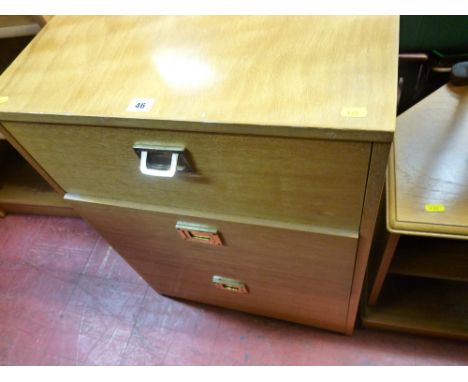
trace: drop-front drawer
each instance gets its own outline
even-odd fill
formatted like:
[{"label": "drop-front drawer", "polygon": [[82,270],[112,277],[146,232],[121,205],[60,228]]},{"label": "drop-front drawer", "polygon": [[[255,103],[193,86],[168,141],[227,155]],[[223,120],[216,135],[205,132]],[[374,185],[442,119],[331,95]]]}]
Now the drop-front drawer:
[{"label": "drop-front drawer", "polygon": [[[153,129],[137,129],[65,125],[47,125],[19,123],[5,123],[6,128],[66,192],[172,207],[237,216],[250,216],[262,219],[320,226],[355,231],[359,226],[370,153],[370,143],[321,140],[165,131]],[[176,173],[174,177],[163,177],[142,174],[140,160],[134,149],[136,143],[164,146],[185,147],[185,157],[194,173]],[[168,158],[155,157],[154,162],[162,161],[161,166],[171,167],[170,162],[164,163]]]},{"label": "drop-front drawer", "polygon": [[67,199],[81,216],[88,220],[130,265],[138,272],[160,293],[168,295],[321,327],[343,332],[347,313],[354,266],[357,241],[356,237],[346,237],[201,218],[199,217],[158,212],[136,204],[121,203],[114,205],[111,201],[67,195]]}]

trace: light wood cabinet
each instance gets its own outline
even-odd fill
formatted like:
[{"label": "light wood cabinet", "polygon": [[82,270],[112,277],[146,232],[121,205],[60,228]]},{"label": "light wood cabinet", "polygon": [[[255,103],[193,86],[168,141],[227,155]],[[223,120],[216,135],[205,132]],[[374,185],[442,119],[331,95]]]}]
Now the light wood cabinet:
[{"label": "light wood cabinet", "polygon": [[448,84],[441,87],[398,117],[394,143],[389,160],[387,179],[386,218],[386,227],[382,224],[381,231],[388,230],[376,244],[372,255],[379,260],[370,283],[368,305],[363,313],[363,321],[366,326],[377,327],[467,340],[468,336],[468,215],[468,164],[467,159],[468,127],[467,123],[468,99],[468,90],[466,86],[456,87]]},{"label": "light wood cabinet", "polygon": [[[1,129],[32,158],[64,196],[154,288],[164,294],[298,322],[350,334],[353,329],[384,180],[386,162],[395,124],[398,27],[398,17],[56,17],[0,80],[0,95],[8,94],[10,102],[0,105]],[[188,222],[196,227],[179,233],[178,222]]]}]

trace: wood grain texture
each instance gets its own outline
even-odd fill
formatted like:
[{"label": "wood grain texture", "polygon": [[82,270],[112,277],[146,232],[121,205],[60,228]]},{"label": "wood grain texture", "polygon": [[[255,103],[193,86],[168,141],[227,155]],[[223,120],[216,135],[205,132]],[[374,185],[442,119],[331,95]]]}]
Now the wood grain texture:
[{"label": "wood grain texture", "polygon": [[[395,120],[398,43],[398,17],[391,16],[289,17],[266,16],[176,17],[102,17],[56,16],[0,79],[0,94],[10,96],[10,102],[0,105],[1,120],[95,124],[110,124],[156,128],[162,126],[148,121],[183,121],[196,123],[193,128],[214,132],[220,131],[236,133],[246,125],[241,133],[252,133],[250,126],[256,126],[255,134],[294,136],[316,135],[372,140],[391,141]],[[138,113],[126,111],[130,101],[134,97],[153,98],[156,102],[148,113]],[[356,118],[342,115],[343,107],[365,108],[368,115]]]},{"label": "wood grain texture", "polygon": [[[390,158],[388,180],[389,188],[388,201],[389,229],[397,233],[410,233],[420,235],[442,236],[456,238],[468,238],[468,167],[467,162],[468,126],[468,91],[465,87],[453,88],[447,84],[398,117],[397,128],[395,135],[394,152]],[[426,212],[425,204],[440,204],[446,207],[444,212]]]},{"label": "wood grain texture", "polygon": [[[177,215],[158,213],[141,209],[127,208],[125,203],[119,202],[114,206],[105,200],[67,195],[75,210],[93,225],[114,248],[160,293],[311,325],[343,332],[345,327],[357,240],[338,236],[312,234],[307,232],[277,229]],[[180,238],[174,227],[179,220],[216,226],[225,246],[220,247],[186,241]],[[210,280],[214,274],[240,280],[247,284],[248,294],[239,294],[216,289]]]},{"label": "wood grain texture", "polygon": [[[229,215],[217,213],[209,213],[192,210],[178,208],[153,205],[107,198],[102,198],[86,195],[86,199],[88,203],[104,204],[112,206],[124,203],[127,208],[165,214],[178,215],[184,216],[189,215],[195,218],[204,219],[226,221],[239,224],[261,226],[270,228],[299,231],[325,235],[351,238],[357,240],[359,237],[359,232],[346,230],[331,229],[321,226],[282,222],[272,220],[260,219],[249,216],[245,217],[241,217],[237,215]],[[67,193],[64,197],[65,200],[81,200],[82,196],[75,194]]]},{"label": "wood grain texture", "polygon": [[468,289],[465,283],[450,281],[410,277],[392,276],[385,284],[377,306],[368,309],[362,319],[365,327],[382,328],[434,336],[444,337],[468,340],[468,322],[466,318],[468,314]]},{"label": "wood grain texture", "polygon": [[468,242],[461,240],[451,240],[436,238],[426,238],[406,236],[401,238],[390,269],[390,273],[449,280],[468,282]]},{"label": "wood grain texture", "polygon": [[347,334],[352,334],[354,328],[360,301],[369,256],[374,236],[379,211],[379,207],[383,193],[386,165],[390,148],[390,144],[380,143],[374,143],[372,147],[372,151],[366,188],[359,232],[359,239],[356,257],[355,271],[354,271],[352,288],[350,292],[350,303],[348,313],[346,328]]},{"label": "wood grain texture", "polygon": [[[296,139],[162,131],[149,131],[145,129],[130,129],[6,123],[5,127],[27,150],[64,190],[71,193],[98,196],[149,204],[201,211],[312,225],[355,232],[359,227],[371,145],[366,143]],[[141,174],[139,170],[139,159],[132,149],[134,143],[141,142],[184,145],[198,176],[178,176],[174,178],[156,178]],[[79,177],[73,169],[79,170]]]}]

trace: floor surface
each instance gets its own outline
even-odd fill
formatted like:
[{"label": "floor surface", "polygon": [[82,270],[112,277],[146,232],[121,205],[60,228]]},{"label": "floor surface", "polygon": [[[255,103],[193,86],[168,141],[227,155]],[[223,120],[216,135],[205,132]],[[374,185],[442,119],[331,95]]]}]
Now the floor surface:
[{"label": "floor surface", "polygon": [[168,298],[158,295],[133,271],[89,225],[77,218],[20,216],[10,215],[0,221],[0,365],[468,365],[468,347],[466,343],[387,332],[357,329],[352,338],[308,327]]}]

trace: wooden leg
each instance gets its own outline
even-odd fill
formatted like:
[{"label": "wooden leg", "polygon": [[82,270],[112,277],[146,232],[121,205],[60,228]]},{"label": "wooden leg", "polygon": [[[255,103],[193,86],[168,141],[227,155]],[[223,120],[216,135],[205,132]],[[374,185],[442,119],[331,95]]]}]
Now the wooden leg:
[{"label": "wooden leg", "polygon": [[400,236],[399,234],[389,233],[385,246],[383,255],[377,271],[374,283],[372,287],[368,302],[368,306],[372,306],[376,304],[379,296],[386,276],[390,267]]},{"label": "wooden leg", "polygon": [[6,212],[1,208],[0,209],[0,218],[2,218],[6,216]]}]

